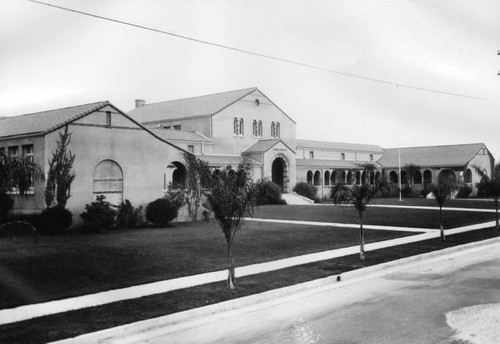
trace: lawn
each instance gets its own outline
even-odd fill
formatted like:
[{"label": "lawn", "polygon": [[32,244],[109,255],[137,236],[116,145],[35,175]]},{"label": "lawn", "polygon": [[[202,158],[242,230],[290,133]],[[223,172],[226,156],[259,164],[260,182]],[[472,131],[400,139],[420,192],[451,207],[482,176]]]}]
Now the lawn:
[{"label": "lawn", "polygon": [[[0,309],[63,298],[212,271],[227,269],[226,246],[223,234],[215,222],[207,223],[200,222],[193,224],[179,224],[166,228],[154,228],[113,231],[90,235],[63,235],[42,237],[39,245],[22,240],[0,242],[0,257],[2,276],[0,286]],[[236,265],[240,266],[354,245],[358,245],[358,231],[353,229],[254,222],[250,222],[237,234],[235,243]],[[371,242],[409,235],[412,233],[369,230],[366,234],[366,241]]]},{"label": "lawn", "polygon": [[[332,204],[320,204],[322,205],[305,206],[301,205],[275,206],[255,207],[254,218],[279,219],[283,219],[307,221],[330,222],[351,224],[358,222],[357,213],[353,207],[339,206],[335,206]],[[439,210],[391,208],[375,207],[368,206],[363,218],[364,224],[408,227],[412,227],[434,229],[439,229]],[[495,213],[488,213],[464,211],[445,211],[443,213],[443,224],[446,229],[467,225],[491,221],[495,219]],[[383,202],[379,201],[378,204],[390,204],[390,202]]]},{"label": "lawn", "polygon": [[367,253],[367,260],[360,262],[358,254],[289,268],[267,273],[243,277],[236,280],[237,289],[233,291],[227,289],[224,282],[213,283],[151,296],[95,307],[53,315],[7,325],[0,326],[0,342],[11,343],[43,343],[60,339],[72,337],[85,333],[156,317],[219,302],[262,292],[303,282],[338,274],[344,272],[393,260],[471,242],[500,236],[496,229],[486,229],[449,236],[446,242],[435,239],[372,251]]}]

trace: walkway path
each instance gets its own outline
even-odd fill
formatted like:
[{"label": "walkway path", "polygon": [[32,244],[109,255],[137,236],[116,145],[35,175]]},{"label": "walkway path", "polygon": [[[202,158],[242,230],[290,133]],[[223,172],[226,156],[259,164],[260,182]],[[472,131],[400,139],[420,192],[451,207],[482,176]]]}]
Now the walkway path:
[{"label": "walkway path", "polygon": [[[16,308],[0,310],[0,325],[17,322],[48,315],[95,306],[162,293],[225,280],[227,276],[227,270],[206,273],[129,287],[76,297],[43,303],[21,306]],[[236,275],[240,277],[271,271],[308,263],[331,259],[358,253],[359,245],[288,258],[236,268]],[[427,231],[411,236],[372,243],[365,245],[365,250],[370,251],[382,248],[395,246],[439,237],[439,230]],[[494,221],[485,223],[467,226],[446,230],[447,235],[491,227],[495,225]],[[379,229],[396,230],[396,227],[375,226]],[[282,222],[303,224],[303,221],[280,221]],[[315,223],[319,225],[327,225],[322,223]],[[345,227],[354,225],[341,225]],[[423,232],[422,228],[417,231]]]}]

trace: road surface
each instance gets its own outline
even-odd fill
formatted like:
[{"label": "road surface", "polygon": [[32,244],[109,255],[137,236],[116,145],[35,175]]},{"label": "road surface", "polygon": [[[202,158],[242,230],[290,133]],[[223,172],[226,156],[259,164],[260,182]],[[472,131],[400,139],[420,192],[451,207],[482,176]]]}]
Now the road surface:
[{"label": "road surface", "polygon": [[397,271],[392,270],[364,280],[338,283],[337,287],[328,291],[274,305],[252,307],[212,316],[190,324],[174,325],[166,334],[164,329],[155,333],[145,333],[140,337],[135,337],[133,341],[153,343],[268,343],[276,344],[302,343],[342,343],[347,344],[362,343],[379,344],[396,343],[428,343],[451,344],[480,343],[500,343],[500,244],[497,240],[496,245],[469,251],[461,252],[445,258],[407,266]]}]

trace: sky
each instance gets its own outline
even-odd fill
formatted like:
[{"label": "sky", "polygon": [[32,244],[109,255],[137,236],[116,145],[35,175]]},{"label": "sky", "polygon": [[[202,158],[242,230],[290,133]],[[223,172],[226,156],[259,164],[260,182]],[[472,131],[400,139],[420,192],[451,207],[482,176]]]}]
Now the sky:
[{"label": "sky", "polygon": [[24,0],[0,0],[0,116],[11,116],[107,100],[125,112],[130,111],[139,97],[150,103],[253,87],[257,87],[297,123],[297,138],[306,139],[379,145],[384,148],[485,142],[498,162],[500,156],[500,56],[496,54],[500,47],[500,2],[496,0],[309,0],[259,0],[249,1],[227,0],[167,0],[163,1],[99,0],[43,0],[48,3],[188,37],[297,63],[291,63],[236,51],[63,10]]}]

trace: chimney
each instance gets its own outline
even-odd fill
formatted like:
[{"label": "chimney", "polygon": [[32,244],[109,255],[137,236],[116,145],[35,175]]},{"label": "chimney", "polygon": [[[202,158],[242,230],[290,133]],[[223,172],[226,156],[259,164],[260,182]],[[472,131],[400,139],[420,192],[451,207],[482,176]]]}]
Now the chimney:
[{"label": "chimney", "polygon": [[146,101],[142,99],[136,99],[135,102],[135,108],[138,108],[144,106],[146,103]]}]

